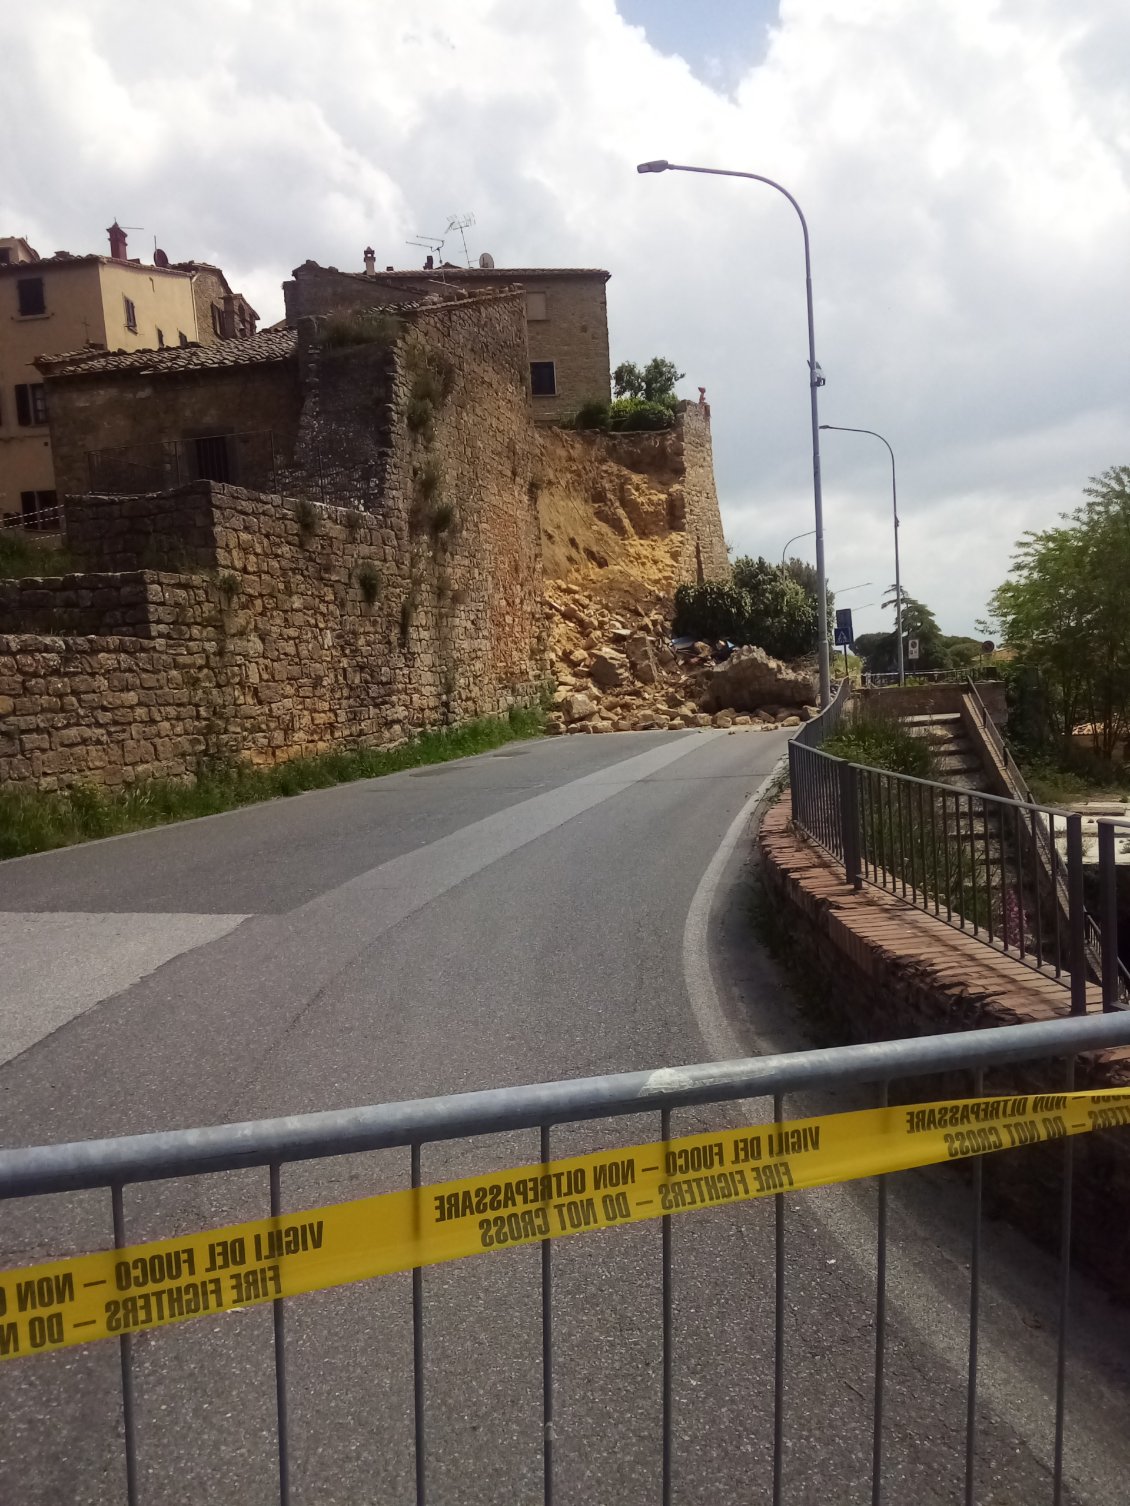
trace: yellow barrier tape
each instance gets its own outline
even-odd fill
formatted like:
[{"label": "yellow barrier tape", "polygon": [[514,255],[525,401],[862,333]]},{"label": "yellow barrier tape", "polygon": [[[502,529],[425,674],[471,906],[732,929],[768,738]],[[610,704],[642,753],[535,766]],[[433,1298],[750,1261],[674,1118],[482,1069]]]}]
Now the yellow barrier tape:
[{"label": "yellow barrier tape", "polygon": [[553,1238],[1014,1148],[1130,1123],[1130,1091],[1115,1089],[1059,1095],[983,1098],[874,1109],[688,1136],[411,1189],[0,1273],[0,1360],[153,1328],[384,1275]]}]

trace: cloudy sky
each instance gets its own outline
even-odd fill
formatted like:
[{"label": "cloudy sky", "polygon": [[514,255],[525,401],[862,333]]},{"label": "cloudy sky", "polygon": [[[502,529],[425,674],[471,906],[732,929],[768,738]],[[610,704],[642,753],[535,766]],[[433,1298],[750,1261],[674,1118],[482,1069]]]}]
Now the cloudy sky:
[{"label": "cloudy sky", "polygon": [[[1130,9],[1123,0],[663,0],[434,0],[425,5],[353,0],[47,0],[0,8],[0,90],[10,127],[0,190],[0,233],[27,235],[40,251],[100,249],[112,218],[132,227],[131,251],[218,261],[269,322],[282,315],[280,281],[305,258],[356,269],[370,241],[380,264],[414,265],[409,239],[472,211],[471,251],[491,250],[499,264],[607,266],[613,360],[669,354],[713,402],[716,468],[728,535],[737,551],[778,556],[787,538],[813,525],[800,227],[787,201],[767,187],[676,175],[637,177],[634,163],[651,158],[751,170],[783,181],[806,209],[812,236],[822,420],[883,431],[898,453],[904,582],[953,631],[969,631],[1007,568],[1013,540],[1074,503],[1089,474],[1129,460]],[[850,595],[861,631],[884,625],[876,600],[893,573],[887,452],[867,437],[824,435],[827,560],[832,586],[876,583]]]}]

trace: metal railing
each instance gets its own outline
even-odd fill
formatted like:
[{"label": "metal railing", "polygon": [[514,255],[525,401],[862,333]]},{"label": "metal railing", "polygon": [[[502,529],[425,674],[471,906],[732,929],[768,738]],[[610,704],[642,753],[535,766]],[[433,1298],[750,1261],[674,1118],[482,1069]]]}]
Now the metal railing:
[{"label": "metal railing", "polygon": [[[794,825],[845,867],[845,877],[856,889],[869,882],[1069,987],[1072,1014],[1085,1013],[1088,972],[1086,912],[1084,902],[1082,818],[1077,814],[846,762],[793,738],[788,748]],[[1059,855],[1061,835],[1067,857]]]},{"label": "metal railing", "polygon": [[[914,686],[934,684],[958,684],[963,683],[970,678],[970,669],[918,670],[908,666],[905,671],[905,681],[908,686]],[[898,672],[873,672],[863,671],[863,688],[883,688],[899,684]],[[998,673],[985,667],[979,672],[988,674],[988,678],[996,678]]]},{"label": "metal railing", "polygon": [[[965,690],[981,728],[1000,760],[1006,782],[1014,796],[1036,812],[1031,838],[1038,849],[1040,861],[1055,886],[1059,905],[1066,922],[1070,925],[1070,895],[1062,880],[1056,881],[1056,865],[1055,836],[1047,824],[1024,775],[995,723],[971,678]],[[1089,973],[1097,981],[1104,981],[1104,1007],[1130,1007],[1130,969],[1118,958],[1116,970],[1117,988],[1115,1004],[1108,1004],[1105,983],[1105,966],[1102,925],[1084,905],[1083,920],[1086,960]]]},{"label": "metal railing", "polygon": [[1097,820],[1099,869],[1099,923],[1094,926],[1095,940],[1100,953],[1103,1008],[1106,1012],[1127,1008],[1129,972],[1121,957],[1117,869],[1117,853],[1118,834],[1120,829],[1130,836],[1130,818],[1101,817]]},{"label": "metal railing", "polygon": [[[256,1168],[268,1172],[264,1197],[273,1218],[283,1213],[282,1168],[295,1163],[401,1147],[410,1149],[410,1186],[419,1187],[422,1146],[524,1129],[539,1131],[541,1160],[548,1161],[555,1126],[654,1113],[661,1142],[672,1138],[672,1115],[687,1107],[763,1099],[778,1124],[785,1118],[785,1097],[870,1084],[881,1107],[898,1100],[898,1082],[913,1079],[912,1097],[920,1095],[924,1075],[969,1073],[973,1095],[982,1093],[985,1071],[1019,1063],[1061,1061],[1070,1088],[1075,1054],[1130,1044],[1130,1015],[1118,1014],[681,1067],[675,1072],[641,1072],[557,1082],[208,1128],[0,1151],[0,1199],[15,1199],[93,1190],[108,1190],[114,1248],[127,1245],[122,1189],[135,1184]],[[677,1446],[673,1299],[679,1248],[669,1216],[663,1218],[655,1271],[661,1317],[658,1412],[661,1429],[660,1499],[670,1506]],[[799,1193],[774,1197],[774,1262],[773,1343],[771,1500],[782,1502],[787,1456],[785,1413],[789,1206]],[[871,1501],[882,1502],[885,1454],[884,1395],[888,1340],[886,1275],[889,1174],[877,1179],[875,1315],[871,1385]],[[550,1240],[541,1243],[541,1431],[529,1444],[542,1453],[542,1499],[552,1504],[556,1488],[554,1440],[565,1418],[558,1415],[553,1324],[554,1251]],[[982,1160],[974,1159],[964,1457],[965,1500],[972,1501],[977,1434]],[[1063,1140],[1054,1501],[1061,1500],[1071,1252],[1073,1138]],[[417,1506],[430,1499],[424,1315],[430,1277],[417,1267],[411,1281],[414,1465]],[[291,1444],[288,1424],[287,1309],[299,1297],[274,1300],[273,1350],[277,1497],[284,1506],[291,1500]],[[120,1396],[125,1500],[132,1506],[142,1503],[134,1342],[120,1337]],[[90,1408],[63,1408],[51,1432],[55,1448],[67,1450],[67,1429]],[[761,1376],[750,1375],[750,1394],[768,1394]],[[802,1244],[811,1243],[811,1217],[806,1217]],[[17,1392],[8,1390],[6,1411],[17,1407]],[[379,1463],[380,1443],[372,1443],[374,1477]],[[163,1413],[166,1428],[180,1427],[175,1415]],[[44,1394],[36,1388],[32,1404],[41,1409]],[[324,1477],[328,1462],[319,1447],[319,1467]]]},{"label": "metal railing", "polygon": [[301,497],[323,505],[376,511],[382,496],[384,461],[379,450],[360,459],[342,454],[341,446],[308,439],[303,446],[301,461],[287,459],[294,442],[275,432],[268,430],[200,435],[89,451],[86,456],[89,488],[94,494],[123,495],[167,491],[196,480],[210,480],[276,495]]},{"label": "metal railing", "polygon": [[87,453],[88,483],[93,494],[126,495],[170,490],[196,480],[208,479],[270,493],[277,492],[281,468],[273,431],[208,434],[186,439],[171,439],[93,450]]}]

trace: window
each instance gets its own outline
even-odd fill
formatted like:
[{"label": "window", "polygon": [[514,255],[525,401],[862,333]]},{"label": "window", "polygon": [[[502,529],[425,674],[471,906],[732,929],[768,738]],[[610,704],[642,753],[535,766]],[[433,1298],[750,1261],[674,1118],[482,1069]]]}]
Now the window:
[{"label": "window", "polygon": [[0,248],[0,265],[11,265],[11,252],[10,248]]},{"label": "window", "polygon": [[526,293],[526,315],[528,321],[543,321],[548,319],[547,304],[547,294],[543,291],[531,291]]},{"label": "window", "polygon": [[28,426],[43,425],[47,423],[47,410],[44,386],[41,382],[37,384],[18,384],[15,389],[17,421],[20,426]]},{"label": "window", "polygon": [[41,530],[52,530],[58,528],[57,509],[57,495],[55,490],[43,490],[41,491],[22,491],[20,495],[23,526],[28,529]]},{"label": "window", "polygon": [[17,280],[18,307],[19,315],[25,317],[43,315],[46,309],[43,278],[22,278]]},{"label": "window", "polygon": [[208,479],[221,483],[229,483],[234,480],[227,435],[210,435],[196,438],[191,441],[194,447],[196,467],[196,477],[200,479]]},{"label": "window", "polygon": [[218,306],[213,304],[211,308],[211,316],[213,331],[217,338],[223,338],[223,329],[222,314]]},{"label": "window", "polygon": [[556,396],[555,364],[553,361],[535,361],[530,363],[531,394],[536,397]]},{"label": "window", "polygon": [[156,331],[158,347],[160,349],[165,349],[165,339],[163,330],[158,327]]},{"label": "window", "polygon": [[137,323],[136,308],[133,300],[123,295],[125,326],[131,332],[136,333],[138,328]]}]

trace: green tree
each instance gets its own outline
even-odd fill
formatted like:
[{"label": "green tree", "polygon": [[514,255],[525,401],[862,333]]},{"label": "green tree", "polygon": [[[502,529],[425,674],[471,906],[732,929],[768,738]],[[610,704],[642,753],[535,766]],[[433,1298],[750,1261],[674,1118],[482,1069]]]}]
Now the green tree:
[{"label": "green tree", "polygon": [[669,359],[655,356],[641,369],[634,361],[622,362],[613,373],[614,394],[616,398],[633,398],[643,401],[674,406],[675,398],[675,384],[685,376]]},{"label": "green tree", "polygon": [[1012,576],[995,591],[989,606],[1003,641],[1041,671],[1050,725],[1067,750],[1076,727],[1085,722],[1092,727],[1095,750],[1108,759],[1130,727],[1130,502],[1130,466],[1115,466],[1089,481],[1082,506],[1062,515],[1062,526],[1023,535],[1016,547]]},{"label": "green tree", "polygon": [[891,673],[897,668],[896,634],[889,632],[877,631],[856,636],[855,650],[863,662],[865,669],[871,673]]},{"label": "green tree", "polygon": [[732,580],[730,585],[681,586],[676,593],[675,631],[714,640],[725,637],[739,644],[755,644],[774,657],[791,660],[811,652],[817,641],[818,612],[814,602],[797,582],[763,558],[743,557],[734,562]]},{"label": "green tree", "polygon": [[[902,592],[902,623],[905,665],[908,674],[917,670],[940,670],[948,667],[943,636],[934,614],[925,604],[910,596],[904,588]],[[897,602],[896,589],[892,584],[881,606],[894,611]],[[913,638],[918,640],[919,650],[918,658],[912,662],[906,657],[908,641]],[[897,636],[892,632],[891,637],[892,669],[897,668]],[[874,671],[876,667],[869,665]]]}]

